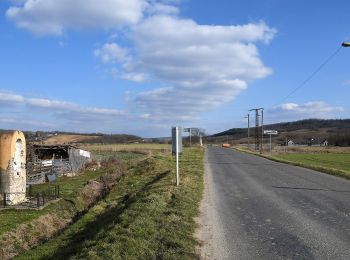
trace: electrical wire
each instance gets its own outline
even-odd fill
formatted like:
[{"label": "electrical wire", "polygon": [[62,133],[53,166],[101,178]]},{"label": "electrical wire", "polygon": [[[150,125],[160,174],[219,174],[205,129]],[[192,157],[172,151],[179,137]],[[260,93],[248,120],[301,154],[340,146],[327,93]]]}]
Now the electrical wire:
[{"label": "electrical wire", "polygon": [[313,78],[321,71],[323,67],[327,65],[340,51],[343,47],[341,46],[337,48],[336,51],[331,54],[324,62],[319,65],[315,71],[314,71],[303,81],[287,95],[277,104],[272,107],[274,107],[280,104],[286,100],[296,92],[303,87]]}]

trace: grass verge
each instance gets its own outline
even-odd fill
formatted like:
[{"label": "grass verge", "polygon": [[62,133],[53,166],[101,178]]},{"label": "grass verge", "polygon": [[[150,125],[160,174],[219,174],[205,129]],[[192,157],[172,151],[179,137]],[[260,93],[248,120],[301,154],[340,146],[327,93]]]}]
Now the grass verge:
[{"label": "grass verge", "polygon": [[341,177],[348,179],[350,179],[350,163],[348,163],[350,159],[350,154],[346,153],[304,153],[278,154],[274,155],[262,154],[240,147],[235,147],[236,150],[252,154],[268,159],[278,162],[285,163],[306,168]]},{"label": "grass verge", "polygon": [[[107,160],[99,162],[100,167],[97,171],[94,164],[88,166],[96,170],[86,170],[71,178],[65,177],[59,179],[54,183],[60,185],[61,199],[50,204],[41,210],[26,210],[6,209],[0,211],[0,251],[0,259],[9,259],[45,242],[60,233],[68,226],[76,221],[87,212],[89,208],[105,197],[112,188],[126,171],[127,168],[126,161],[119,160],[115,157],[111,157]],[[33,186],[33,193],[46,190],[50,183]]]},{"label": "grass verge", "polygon": [[[17,227],[21,224],[28,222],[40,216],[51,212],[55,212],[57,207],[56,203],[50,205],[46,207],[42,210],[28,209],[16,210],[18,209],[5,209],[0,211],[0,236],[4,233]],[[80,191],[84,186],[88,180],[92,180],[97,178],[103,175],[106,172],[102,170],[98,170],[96,171],[89,171],[71,178],[66,177],[60,178],[57,182],[53,183],[60,185],[61,193],[61,197],[69,200],[74,199],[76,193]],[[42,184],[33,186],[33,194],[47,189],[50,184]]]},{"label": "grass verge", "polygon": [[180,165],[181,183],[179,187],[175,187],[174,159],[168,155],[159,155],[142,161],[121,178],[117,186],[113,188],[105,199],[90,209],[84,216],[56,238],[22,255],[18,259],[109,259],[190,259],[197,258],[194,252],[197,243],[194,237],[194,232],[196,225],[194,218],[198,215],[200,202],[203,190],[203,158],[204,150],[198,149],[185,149]]}]

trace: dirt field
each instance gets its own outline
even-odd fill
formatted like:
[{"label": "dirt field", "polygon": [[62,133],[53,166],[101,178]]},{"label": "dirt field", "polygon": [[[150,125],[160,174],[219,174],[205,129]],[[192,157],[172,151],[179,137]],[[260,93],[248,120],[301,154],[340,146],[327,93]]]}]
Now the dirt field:
[{"label": "dirt field", "polygon": [[98,138],[98,136],[77,135],[76,135],[60,134],[61,135],[57,135],[50,137],[44,141],[44,144],[52,145],[59,144],[67,144],[78,143],[86,141],[93,140]]}]

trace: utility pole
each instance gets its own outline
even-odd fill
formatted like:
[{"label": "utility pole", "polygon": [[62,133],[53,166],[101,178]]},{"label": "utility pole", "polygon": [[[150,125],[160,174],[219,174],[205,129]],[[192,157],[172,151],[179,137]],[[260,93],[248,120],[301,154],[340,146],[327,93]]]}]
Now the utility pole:
[{"label": "utility pole", "polygon": [[264,108],[261,108],[261,144],[260,144],[261,146],[260,151],[260,155],[262,152],[263,148],[263,144],[264,128],[263,120],[264,118]]},{"label": "utility pole", "polygon": [[250,115],[249,112],[245,118],[247,118],[247,128],[248,142],[248,149],[250,149]]},{"label": "utility pole", "polygon": [[285,153],[287,153],[288,139],[286,135],[285,142]]},{"label": "utility pole", "polygon": [[176,127],[176,185],[179,186],[179,129],[180,128]]},{"label": "utility pole", "polygon": [[255,111],[255,150],[260,150],[260,153],[262,153],[262,144],[263,138],[262,140],[263,132],[263,126],[262,126],[261,137],[260,136],[260,131],[259,126],[260,128],[259,119],[259,112],[261,109],[262,113],[262,125],[263,125],[263,108],[256,108],[248,110],[251,111]]}]

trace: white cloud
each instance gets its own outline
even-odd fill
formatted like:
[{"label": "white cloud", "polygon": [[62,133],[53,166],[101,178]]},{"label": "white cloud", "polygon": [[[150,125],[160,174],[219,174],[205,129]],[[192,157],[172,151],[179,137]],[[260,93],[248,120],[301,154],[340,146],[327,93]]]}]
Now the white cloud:
[{"label": "white cloud", "polygon": [[99,58],[100,58],[101,62],[105,64],[109,63],[124,62],[128,59],[128,51],[127,49],[122,47],[115,43],[106,43],[100,48],[94,50],[94,55]]},{"label": "white cloud", "polygon": [[[116,109],[93,107],[85,107],[75,103],[64,101],[40,98],[30,98],[15,94],[10,94],[4,91],[0,91],[0,106],[2,123],[11,126],[11,125],[35,126],[48,128],[54,125],[59,126],[66,122],[68,126],[73,123],[77,126],[79,125],[89,125],[97,127],[101,127],[101,121],[105,123],[115,122],[117,120],[124,119],[129,116],[125,111]],[[12,109],[16,107],[16,111]],[[9,106],[10,103],[14,106]],[[71,130],[73,128],[67,128]]]},{"label": "white cloud", "polygon": [[147,6],[146,11],[150,14],[165,14],[174,15],[179,13],[179,9],[176,7],[175,6],[163,3],[154,3]]},{"label": "white cloud", "polygon": [[[94,54],[112,73],[112,77],[137,82],[147,82],[147,88],[154,84],[153,89],[137,93],[132,101],[137,104],[136,112],[142,120],[176,121],[197,120],[201,113],[218,107],[232,100],[245,90],[250,82],[267,76],[272,73],[271,69],[266,67],[259,56],[257,43],[269,44],[277,31],[263,22],[229,26],[213,25],[201,25],[192,20],[178,17],[179,9],[175,5],[179,0],[74,0],[23,0],[23,3],[8,9],[7,17],[15,22],[17,26],[28,30],[36,34],[48,35],[46,34],[60,35],[70,29],[112,29],[127,26],[128,30],[114,31],[106,44],[94,50]],[[26,104],[42,109],[49,108],[56,110],[56,114],[64,115],[68,118],[93,113],[92,109],[84,114],[86,110],[75,104],[52,100],[32,100]],[[123,47],[115,41],[124,36]]]},{"label": "white cloud", "polygon": [[132,73],[123,73],[120,77],[120,78],[131,81],[138,82],[143,82],[145,81],[147,77],[146,74],[142,73],[134,73],[130,72]]},{"label": "white cloud", "polygon": [[312,118],[322,118],[320,119],[332,118],[338,115],[338,117],[340,112],[345,110],[341,107],[335,107],[328,104],[322,101],[310,101],[312,102],[307,102],[303,104],[291,103],[287,103],[279,105],[267,111],[267,117],[275,121],[280,120],[286,121],[299,119]]},{"label": "white cloud", "polygon": [[52,123],[48,123],[40,121],[32,120],[28,120],[21,118],[15,118],[11,117],[11,118],[6,117],[2,117],[1,119],[0,117],[0,123],[10,125],[12,129],[17,128],[21,128],[24,126],[29,126],[34,127],[32,126],[43,128],[47,128],[54,129],[54,128],[56,125]]},{"label": "white cloud", "polygon": [[24,98],[20,95],[4,92],[0,92],[0,104],[14,105],[20,103],[22,103],[24,100]]},{"label": "white cloud", "polygon": [[130,73],[143,75],[142,79],[149,79],[164,86],[153,90],[139,93],[136,97],[136,101],[143,114],[151,114],[150,118],[161,120],[191,119],[197,118],[200,113],[217,107],[232,100],[245,89],[250,81],[265,77],[271,73],[271,69],[266,67],[260,59],[257,48],[253,42],[268,43],[274,37],[275,30],[262,23],[233,26],[222,26],[200,25],[192,20],[165,15],[155,15],[134,26],[129,36],[134,46],[134,55],[131,60],[122,64],[126,74]]},{"label": "white cloud", "polygon": [[111,118],[116,117],[126,116],[125,112],[120,110],[103,108],[89,107],[83,107],[77,104],[69,102],[63,101],[54,100],[46,99],[27,99],[27,104],[35,108],[45,109],[47,112],[62,116],[66,116],[66,118],[73,118],[79,121],[84,120],[87,118],[94,118],[95,121],[105,120],[107,116]]},{"label": "white cloud", "polygon": [[6,15],[8,18],[16,23],[17,27],[28,30],[35,34],[42,35],[61,35],[66,29],[104,29],[119,28],[122,26],[135,24],[141,20],[143,16],[143,12],[147,5],[145,0],[73,0],[27,0],[19,2],[16,6],[12,6],[7,10]]}]

